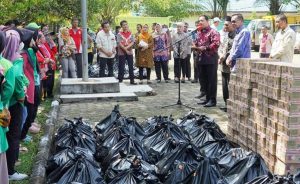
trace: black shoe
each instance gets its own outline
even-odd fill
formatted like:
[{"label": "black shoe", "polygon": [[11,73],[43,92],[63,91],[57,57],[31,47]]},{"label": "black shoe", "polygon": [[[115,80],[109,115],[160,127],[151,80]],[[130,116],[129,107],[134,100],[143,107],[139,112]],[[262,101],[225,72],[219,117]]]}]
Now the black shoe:
[{"label": "black shoe", "polygon": [[152,84],[152,82],[148,80],[147,83],[148,84]]},{"label": "black shoe", "polygon": [[130,82],[131,85],[137,85],[137,83],[135,82]]},{"label": "black shoe", "polygon": [[165,83],[169,83],[169,80],[165,80]]},{"label": "black shoe", "polygon": [[181,80],[181,83],[185,83],[185,80]]},{"label": "black shoe", "polygon": [[205,105],[209,102],[205,100],[203,101],[201,101],[196,104],[200,105]]},{"label": "black shoe", "polygon": [[157,83],[161,83],[161,80],[157,80]]},{"label": "black shoe", "polygon": [[119,80],[119,83],[122,83],[123,81],[124,80]]},{"label": "black shoe", "polygon": [[205,93],[202,92],[200,95],[195,97],[196,98],[200,99],[204,97],[205,95],[206,97]]},{"label": "black shoe", "polygon": [[203,106],[206,107],[215,107],[216,105],[216,103],[211,100],[210,100]]},{"label": "black shoe", "polygon": [[179,83],[179,80],[175,80],[175,83]]},{"label": "black shoe", "polygon": [[191,83],[198,83],[198,80],[192,80]]},{"label": "black shoe", "polygon": [[225,107],[220,107],[220,111],[221,110],[225,112],[227,112],[227,108]]}]

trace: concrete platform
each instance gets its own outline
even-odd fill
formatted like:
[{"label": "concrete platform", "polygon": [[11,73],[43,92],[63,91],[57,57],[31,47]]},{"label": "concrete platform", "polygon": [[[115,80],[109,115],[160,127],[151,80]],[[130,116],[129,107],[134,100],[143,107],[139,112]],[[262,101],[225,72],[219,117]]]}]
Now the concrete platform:
[{"label": "concrete platform", "polygon": [[120,88],[119,83],[117,79],[113,77],[108,77],[106,78],[90,78],[88,82],[84,82],[81,78],[63,78],[61,79],[60,90],[60,94],[82,94],[103,93],[116,93],[120,92]]},{"label": "concrete platform", "polygon": [[148,85],[127,85],[123,83],[120,83],[120,92],[123,93],[135,93],[138,97],[153,96],[154,92],[154,90]]},{"label": "concrete platform", "polygon": [[120,102],[133,101],[138,101],[138,97],[136,94],[128,92],[129,93],[123,92],[119,93],[106,93],[88,94],[64,94],[60,96],[60,100],[65,104],[66,103],[78,103],[89,102],[108,101]]}]

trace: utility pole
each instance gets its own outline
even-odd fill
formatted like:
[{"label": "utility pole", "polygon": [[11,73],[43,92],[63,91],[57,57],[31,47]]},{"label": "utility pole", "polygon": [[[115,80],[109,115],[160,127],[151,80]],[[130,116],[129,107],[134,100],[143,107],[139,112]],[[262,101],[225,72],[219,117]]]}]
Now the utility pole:
[{"label": "utility pole", "polygon": [[87,41],[87,0],[81,0],[81,5],[82,23],[82,42],[82,71],[82,80],[85,82],[89,81],[88,80],[88,54],[87,50],[88,46]]}]

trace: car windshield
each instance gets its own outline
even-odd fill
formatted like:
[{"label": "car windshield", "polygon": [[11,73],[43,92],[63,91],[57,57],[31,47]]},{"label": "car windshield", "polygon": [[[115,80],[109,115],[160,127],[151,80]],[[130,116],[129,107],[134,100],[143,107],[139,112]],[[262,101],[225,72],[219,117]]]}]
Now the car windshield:
[{"label": "car windshield", "polygon": [[290,25],[291,29],[293,29],[296,33],[300,33],[300,24],[298,25]]}]

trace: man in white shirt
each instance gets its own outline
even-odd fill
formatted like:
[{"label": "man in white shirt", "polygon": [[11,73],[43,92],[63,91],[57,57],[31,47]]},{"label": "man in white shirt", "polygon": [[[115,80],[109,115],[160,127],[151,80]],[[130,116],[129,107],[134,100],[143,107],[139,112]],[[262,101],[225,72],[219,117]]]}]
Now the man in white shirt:
[{"label": "man in white shirt", "polygon": [[278,59],[282,62],[293,62],[294,48],[296,38],[296,34],[295,33],[288,25],[287,18],[284,14],[281,14],[276,16],[276,27],[279,29],[277,33],[273,44],[271,49],[270,58]]},{"label": "man in white shirt", "polygon": [[272,43],[273,45],[274,40],[273,36],[269,33],[268,34],[268,30],[267,26],[263,25],[261,29],[261,34],[259,35],[260,47],[259,51],[260,55],[260,58],[269,58],[271,49],[272,47]]},{"label": "man in white shirt", "polygon": [[113,66],[114,60],[116,53],[116,40],[115,35],[111,32],[109,23],[107,22],[103,22],[101,25],[102,29],[103,30],[99,31],[97,35],[96,40],[97,47],[99,52],[98,53],[100,58],[99,61],[100,70],[99,77],[105,77],[105,71],[106,65],[108,68],[108,77],[113,77]]}]

